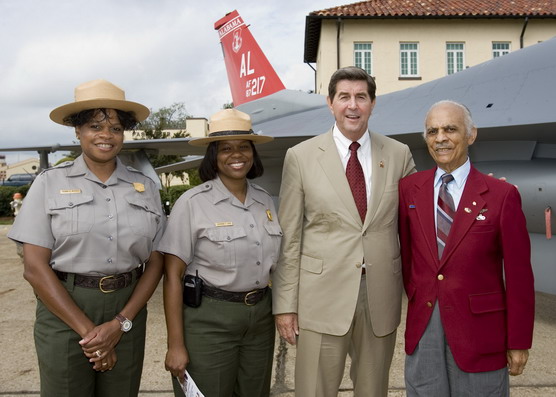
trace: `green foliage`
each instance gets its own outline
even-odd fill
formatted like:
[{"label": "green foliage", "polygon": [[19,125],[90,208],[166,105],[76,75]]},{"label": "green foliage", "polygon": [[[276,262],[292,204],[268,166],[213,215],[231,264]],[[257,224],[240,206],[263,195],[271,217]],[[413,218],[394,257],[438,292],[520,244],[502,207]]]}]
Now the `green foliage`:
[{"label": "green foliage", "polygon": [[70,154],[66,155],[66,156],[55,163],[54,166],[56,166],[67,161],[72,161],[79,156],[79,152],[74,158],[75,152],[71,152]]},{"label": "green foliage", "polygon": [[[186,120],[188,117],[184,103],[175,103],[170,106],[161,108],[157,112],[152,112],[146,120],[139,124],[139,130],[133,132],[134,139],[155,139],[182,138],[190,136],[186,130]],[[182,161],[182,157],[175,155],[158,155],[148,154],[148,159],[154,168]],[[176,177],[181,178],[183,171],[177,171],[170,173]],[[172,137],[168,130],[178,130]]]},{"label": "green foliage", "polygon": [[22,194],[24,199],[31,185],[26,185],[24,186],[15,187],[7,186],[0,186],[0,217],[8,217],[13,215],[10,205],[10,203],[13,199],[13,195],[18,192]]},{"label": "green foliage", "polygon": [[162,204],[165,209],[168,213],[175,203],[180,196],[186,191],[192,188],[194,186],[186,185],[177,185],[175,186],[171,186],[161,192],[161,198]]},{"label": "green foliage", "polygon": [[189,179],[190,187],[193,187],[198,185],[202,183],[201,178],[200,180],[198,169],[190,169],[185,171],[189,174]]}]

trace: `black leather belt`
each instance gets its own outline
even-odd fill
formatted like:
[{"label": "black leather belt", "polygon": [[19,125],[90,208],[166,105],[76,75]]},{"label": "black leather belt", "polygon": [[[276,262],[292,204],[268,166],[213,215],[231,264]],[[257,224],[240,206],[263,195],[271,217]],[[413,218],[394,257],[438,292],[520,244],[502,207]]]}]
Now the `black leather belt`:
[{"label": "black leather belt", "polygon": [[[133,280],[133,275],[135,274],[135,279],[139,279],[143,272],[143,267],[141,266],[129,272],[114,275],[102,276],[91,276],[75,274],[74,281],[74,285],[86,288],[97,288],[106,293],[112,292],[126,287],[132,284]],[[60,281],[67,281],[69,273],[54,270],[55,273]]]},{"label": "black leather belt", "polygon": [[243,303],[248,306],[254,305],[261,301],[264,297],[268,289],[268,287],[261,289],[256,289],[251,291],[243,292],[231,292],[223,290],[208,286],[205,284],[203,287],[203,295],[216,299],[230,302]]}]

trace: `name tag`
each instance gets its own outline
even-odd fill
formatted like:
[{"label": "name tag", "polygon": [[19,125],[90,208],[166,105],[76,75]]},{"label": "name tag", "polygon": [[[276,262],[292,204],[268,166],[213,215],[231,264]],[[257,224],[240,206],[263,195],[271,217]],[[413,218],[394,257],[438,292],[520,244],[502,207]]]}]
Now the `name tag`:
[{"label": "name tag", "polygon": [[229,226],[233,226],[233,222],[216,222],[215,225],[217,227]]},{"label": "name tag", "polygon": [[69,189],[67,190],[60,190],[60,194],[80,194],[81,192],[81,190],[79,189]]}]

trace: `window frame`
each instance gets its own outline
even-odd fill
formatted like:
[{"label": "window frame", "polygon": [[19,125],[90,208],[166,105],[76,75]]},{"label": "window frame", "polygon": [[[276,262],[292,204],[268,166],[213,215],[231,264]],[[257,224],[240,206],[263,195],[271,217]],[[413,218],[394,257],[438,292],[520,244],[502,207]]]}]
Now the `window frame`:
[{"label": "window frame", "polygon": [[[354,65],[363,69],[370,75],[372,76],[373,66],[373,42],[354,42],[353,53]],[[361,65],[357,65],[357,55],[360,54],[361,58]],[[368,45],[370,48],[359,49],[355,47],[361,46],[364,45]],[[367,60],[366,56],[364,56],[368,54],[370,59]],[[368,62],[368,68],[366,67]]]},{"label": "window frame", "polygon": [[[511,51],[511,42],[507,41],[493,41],[492,44],[492,58],[496,58],[510,53]],[[497,45],[507,45],[507,49],[497,48],[493,48]]]},{"label": "window frame", "polygon": [[[419,42],[399,42],[399,78],[420,78],[419,57]],[[413,46],[414,44],[415,48],[403,48],[403,46]],[[414,61],[415,70],[413,73],[413,62]],[[404,67],[407,70],[404,74]],[[414,58],[411,56],[414,55]]]},{"label": "window frame", "polygon": [[[465,42],[446,42],[446,74],[449,75],[454,74],[461,71],[465,69]],[[461,54],[461,69],[457,70],[458,68],[458,54]],[[461,48],[448,48],[452,45],[461,45]],[[453,70],[450,70],[450,57],[452,57]]]}]

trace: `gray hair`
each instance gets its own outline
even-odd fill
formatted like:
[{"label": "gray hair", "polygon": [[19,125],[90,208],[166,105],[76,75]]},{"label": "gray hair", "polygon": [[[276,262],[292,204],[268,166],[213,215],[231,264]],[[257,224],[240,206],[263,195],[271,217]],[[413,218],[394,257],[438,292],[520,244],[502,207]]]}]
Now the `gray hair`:
[{"label": "gray hair", "polygon": [[463,110],[464,122],[467,137],[471,136],[473,128],[477,128],[476,127],[472,119],[471,113],[469,109],[464,105],[458,102],[451,100],[442,100],[433,104],[429,109],[426,115],[425,120],[425,125],[424,130],[423,137],[426,138],[426,120],[430,112],[437,106],[447,104],[451,104],[456,106]]}]

